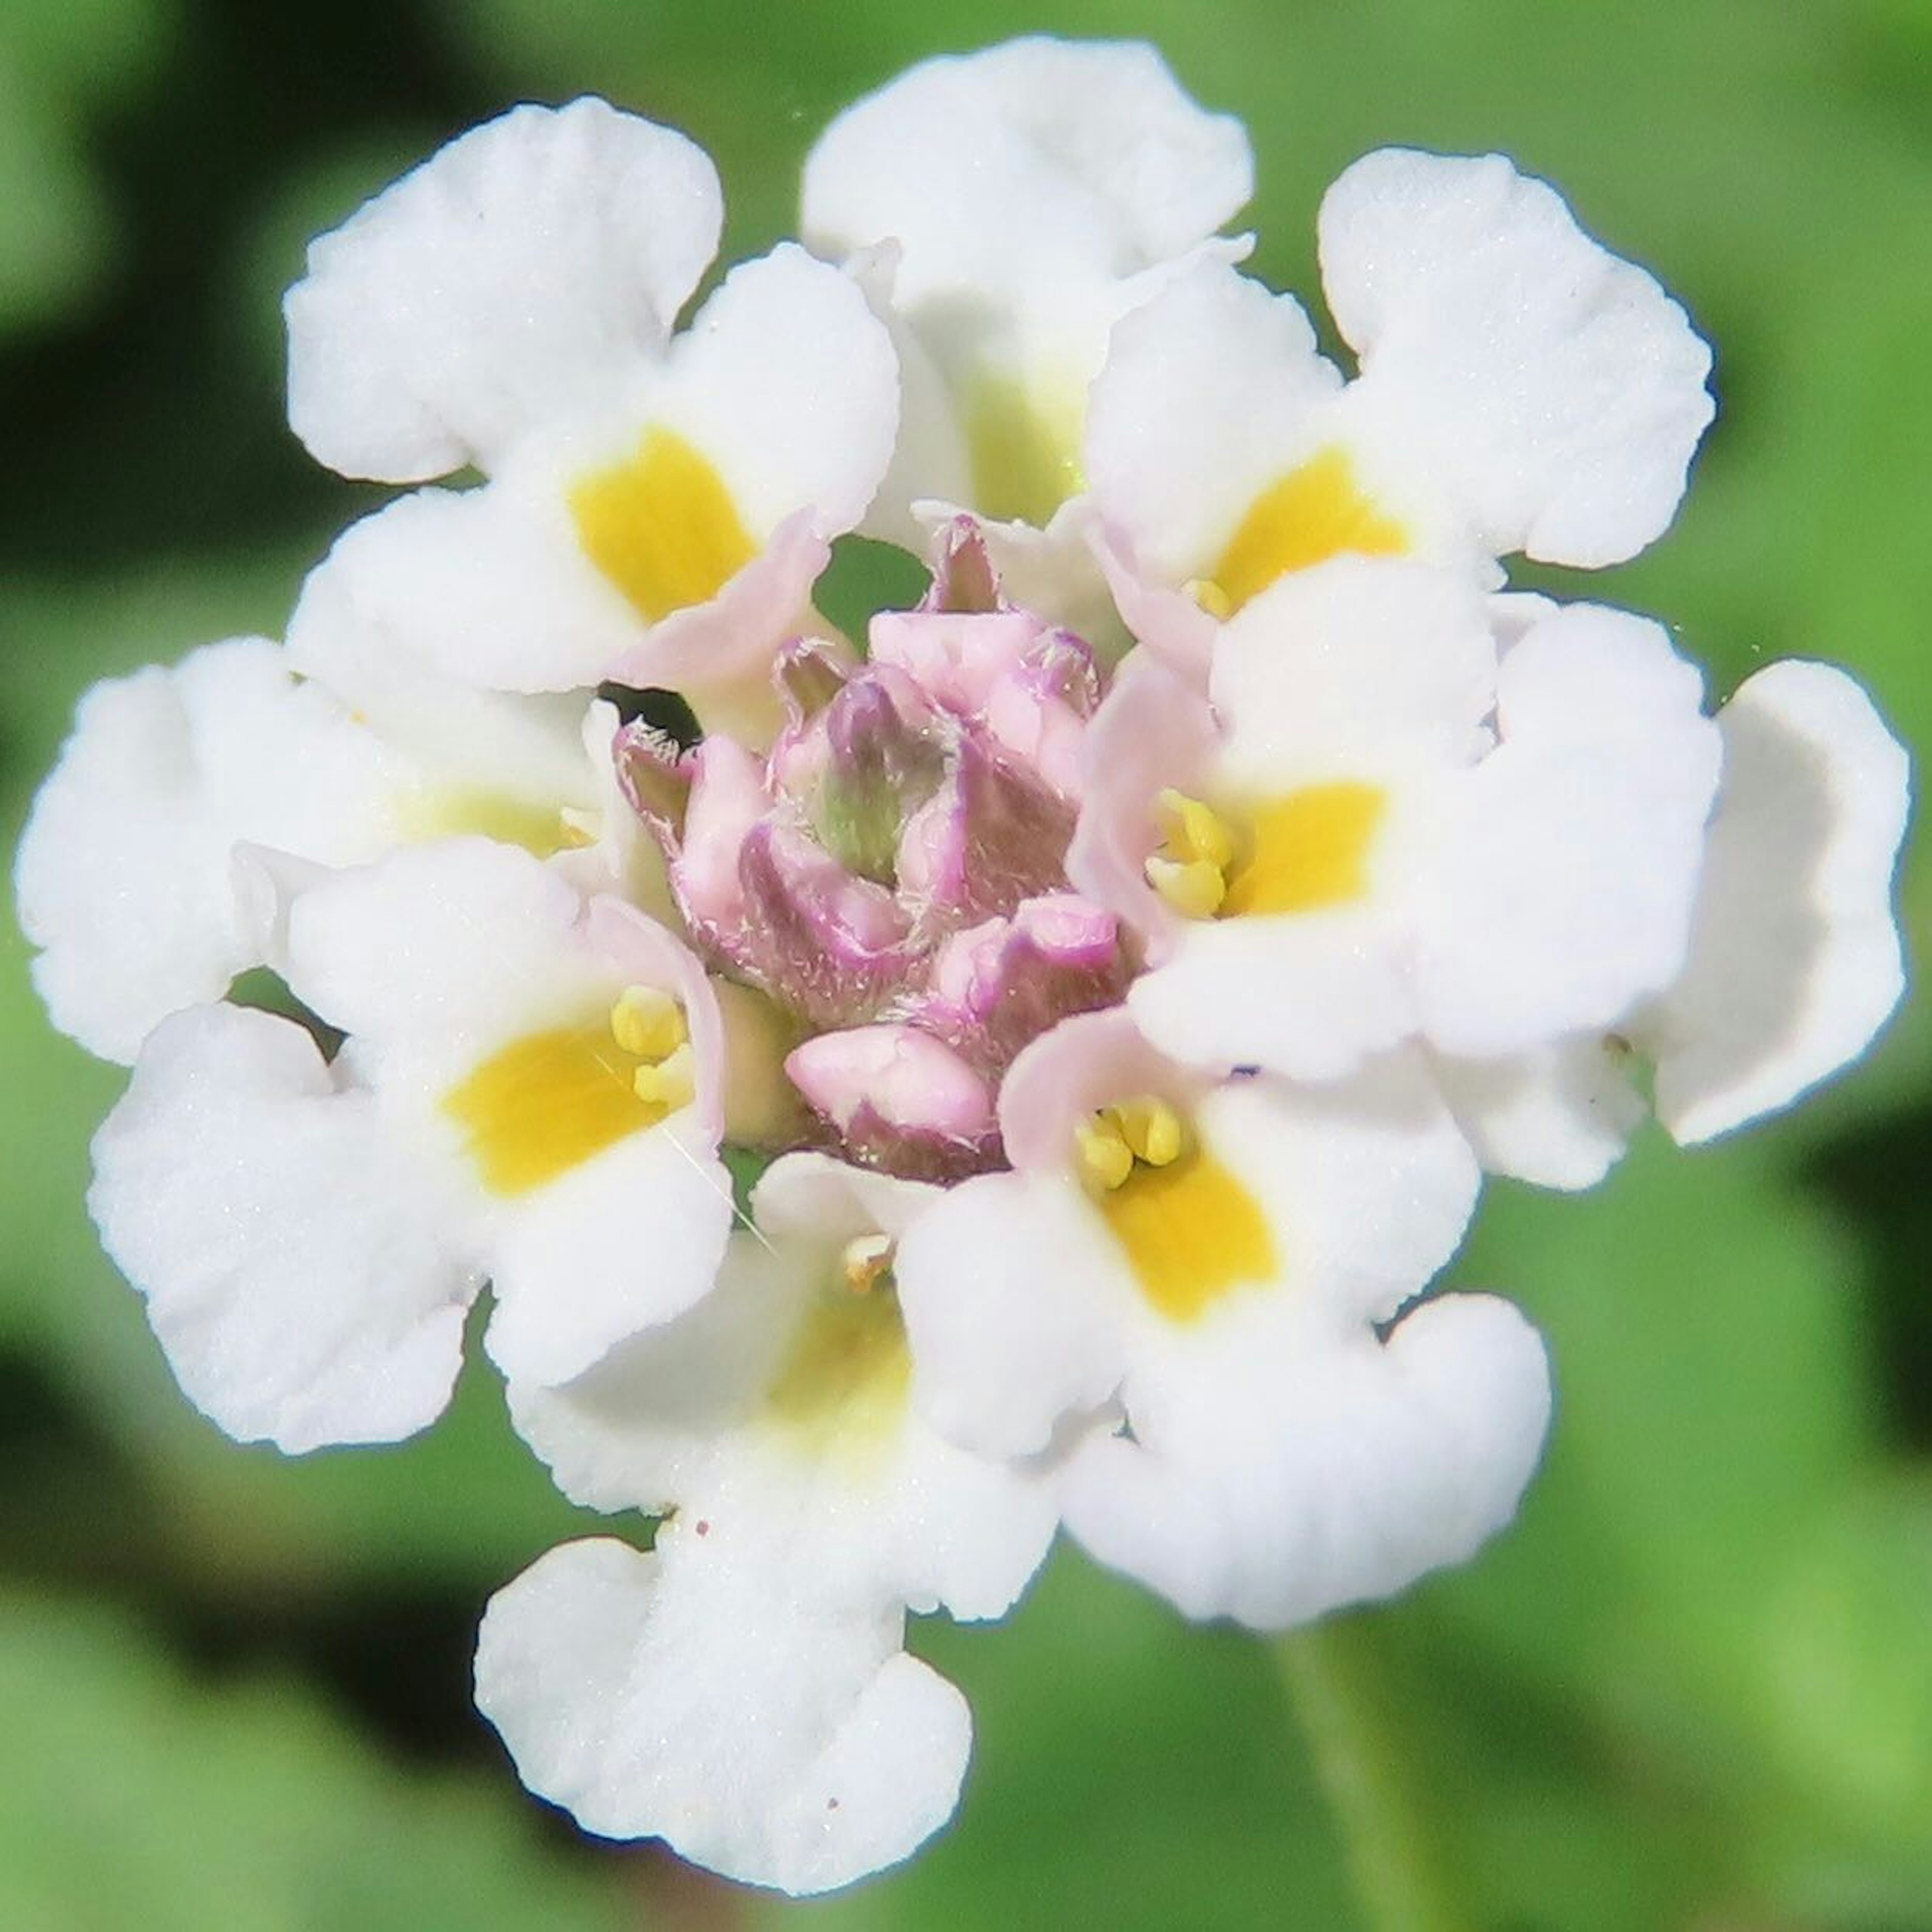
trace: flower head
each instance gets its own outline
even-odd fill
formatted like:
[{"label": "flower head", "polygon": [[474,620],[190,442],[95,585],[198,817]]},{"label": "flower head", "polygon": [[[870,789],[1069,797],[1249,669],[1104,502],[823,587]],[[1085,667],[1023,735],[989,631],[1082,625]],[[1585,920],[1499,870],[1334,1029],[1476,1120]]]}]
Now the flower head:
[{"label": "flower head", "polygon": [[[1662,532],[1709,414],[1707,352],[1673,301],[1507,161],[1383,151],[1346,171],[1321,212],[1324,284],[1356,375],[1323,360],[1302,308],[1238,272],[1251,163],[1241,130],[1192,104],[1148,48],[1035,40],[925,64],[838,118],[807,164],[806,238],[731,269],[680,329],[720,231],[716,176],[684,137],[593,100],[517,110],[455,142],[315,247],[289,302],[291,419],[316,456],[346,474],[422,485],[352,528],[307,581],[284,644],[235,641],[96,691],[35,808],[17,866],[22,916],[56,1021],[134,1072],[96,1140],[92,1209],[188,1395],[224,1430],[293,1451],[408,1435],[444,1406],[477,1298],[516,1427],[574,1501],[652,1520],[647,1549],[606,1537],[556,1549],[496,1596],[480,1638],[476,1694],[530,1784],[604,1834],[650,1835],[748,1882],[816,1892],[906,1856],[950,1814],[971,1736],[963,1699],[903,1646],[908,1614],[1004,1615],[1063,1523],[1092,1553],[1193,1615],[1283,1628],[1467,1558],[1514,1514],[1549,1424],[1550,1365],[1530,1324],[1496,1297],[1438,1290],[1490,1171],[1565,1189],[1600,1180],[1644,1110],[1692,1142],[1782,1105],[1863,1049],[1902,984],[1890,879],[1907,802],[1905,758],[1861,691],[1822,665],[1772,665],[1707,717],[1700,676],[1652,619],[1504,590],[1510,556],[1605,565]],[[833,540],[860,527],[932,549],[928,594],[840,637],[811,603]],[[235,1004],[231,976],[264,964],[280,976],[286,1015]]]}]

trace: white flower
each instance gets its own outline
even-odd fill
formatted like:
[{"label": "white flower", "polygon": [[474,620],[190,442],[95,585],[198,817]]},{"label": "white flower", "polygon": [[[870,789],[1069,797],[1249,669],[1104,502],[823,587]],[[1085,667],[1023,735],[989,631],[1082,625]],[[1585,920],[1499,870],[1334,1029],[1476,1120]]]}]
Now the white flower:
[{"label": "white flower", "polygon": [[1204,702],[1149,654],[1130,663],[1097,716],[1087,748],[1093,780],[1068,866],[1076,884],[1149,932],[1154,963],[1128,995],[1136,1019],[1162,1052],[1203,1066],[1257,1064],[1297,1077],[1329,1078],[1401,1040],[1420,1036],[1451,1054],[1490,1057],[1537,1047],[1588,1025],[1608,1028],[1682,967],[1719,753],[1716,729],[1700,714],[1700,681],[1654,623],[1598,606],[1574,606],[1543,616],[1498,659],[1484,602],[1453,574],[1415,565],[1342,557],[1276,584],[1221,629]]},{"label": "white flower", "polygon": [[772,654],[803,610],[832,537],[858,523],[890,459],[897,416],[897,370],[890,341],[853,281],[790,244],[733,270],[680,335],[671,332],[716,247],[721,204],[710,163],[683,137],[589,99],[558,110],[524,106],[459,139],[311,248],[308,275],[289,293],[291,422],[315,454],[346,474],[415,482],[475,465],[490,479],[479,489],[418,491],[352,528],[334,557],[357,604],[449,678],[512,691],[564,690],[617,675],[732,704],[740,686],[760,690]]},{"label": "white flower", "polygon": [[1892,902],[1892,874],[1910,806],[1908,758],[1862,690],[1840,670],[1796,660],[1771,665],[1747,680],[1719,715],[1726,761],[1684,973],[1638,1018],[1630,1037],[1655,1063],[1658,1115],[1680,1143],[1699,1143],[1783,1106],[1863,1052],[1904,991],[1903,955]]},{"label": "white flower", "polygon": [[95,686],[82,700],[57,766],[39,790],[16,858],[15,880],[22,929],[40,951],[32,970],[54,1023],[98,1056],[128,1063],[156,1022],[179,1008],[221,997],[237,973],[260,962],[265,949],[234,892],[230,863],[237,842],[253,840],[328,864],[357,862],[383,848],[398,776],[388,749],[324,691],[296,685],[273,643],[245,638],[205,647],[171,670],[154,667]]},{"label": "white flower", "polygon": [[1489,1170],[1562,1188],[1592,1186],[1613,1162],[1646,1110],[1633,1081],[1633,1054],[1653,1066],[1657,1117],[1680,1144],[1698,1144],[1783,1107],[1861,1054],[1895,1006],[1905,986],[1902,950],[1892,905],[1892,873],[1910,805],[1908,760],[1864,693],[1841,671],[1795,660],[1756,672],[1718,714],[1725,763],[1705,854],[1686,962],[1679,975],[1618,1026],[1615,1039],[1580,1034],[1528,1055],[1488,1062],[1438,1061],[1444,1090]]},{"label": "white flower", "polygon": [[1136,43],[1073,43],[1036,37],[922,62],[838,116],[814,145],[805,168],[800,229],[808,245],[832,260],[857,257],[898,344],[904,378],[904,423],[892,464],[866,527],[915,548],[928,527],[965,506],[986,522],[1000,568],[1018,601],[1081,628],[1096,644],[1111,609],[1085,543],[1080,458],[1089,386],[1102,364],[1113,323],[1192,262],[1240,260],[1249,243],[1216,238],[1252,193],[1252,157],[1239,122],[1203,111],[1181,90],[1154,49]]},{"label": "white flower", "polygon": [[1324,200],[1319,226],[1324,287],[1340,334],[1358,354],[1360,373],[1348,382],[1322,357],[1301,308],[1220,264],[1201,265],[1120,322],[1093,394],[1084,460],[1123,613],[1141,638],[1198,667],[1214,626],[1281,576],[1344,551],[1434,558],[1490,580],[1496,560],[1511,554],[1591,567],[1626,559],[1662,532],[1675,512],[1695,445],[1712,417],[1708,350],[1654,280],[1583,235],[1557,194],[1499,157],[1447,158],[1390,148],[1369,155],[1344,172]]},{"label": "white flower", "polygon": [[[494,1599],[480,1637],[476,1690],[527,1783],[602,1834],[649,1837],[750,1882],[820,1892],[905,1857],[952,1812],[972,1733],[959,1693],[904,1648],[908,1614],[1000,1616],[1024,1591],[1057,1526],[1189,1614],[1284,1628],[1466,1558],[1509,1520],[1540,1451],[1551,1402],[1543,1345],[1507,1302],[1436,1290],[1490,1170],[1566,1189],[1600,1179],[1641,1117],[1646,1062],[1663,1124],[1688,1143],[1779,1106],[1863,1048],[1901,988],[1891,874],[1908,806],[1905,755],[1855,685],[1817,664],[1774,665],[1708,719],[1699,676],[1648,618],[1499,590],[1510,555],[1594,566],[1630,556],[1666,526],[1711,410],[1708,352],[1673,302],[1506,161],[1382,152],[1346,172],[1322,210],[1323,278],[1355,377],[1323,360],[1304,310],[1238,273],[1252,166],[1240,127],[1196,106],[1149,48],[1033,40],[924,64],[838,118],[807,164],[805,240],[732,269],[679,332],[720,232],[717,180],[688,141],[596,101],[516,110],[456,141],[316,246],[289,302],[291,420],[316,455],[348,475],[426,484],[351,529],[306,581],[286,646],[238,640],[96,691],[37,804],[18,862],[21,915],[56,1020],[135,1071],[96,1142],[92,1209],[188,1395],[224,1429],[294,1451],[406,1436],[446,1403],[478,1297],[514,1425],[574,1501],[658,1518],[650,1550],[603,1538],[554,1550]],[[809,597],[836,537],[861,526],[908,542],[941,524],[928,597],[872,622],[868,654],[819,635]],[[302,1022],[234,1005],[231,976],[256,963],[281,974]],[[667,692],[695,710],[701,743],[661,728]],[[766,1166],[741,1212],[725,1162]]]},{"label": "white flower", "polygon": [[460,1311],[487,1276],[496,1298],[486,1346],[507,1376],[554,1382],[577,1374],[637,1329],[679,1315],[710,1290],[732,1216],[728,1179],[718,1158],[724,1056],[716,1001],[696,961],[666,933],[616,900],[584,901],[563,880],[513,847],[460,839],[410,850],[300,892],[289,914],[286,975],[299,998],[350,1037],[332,1064],[296,1024],[223,1006],[188,1010],[160,1027],[142,1050],[130,1090],[97,1136],[92,1208],[106,1246],[139,1289],[180,1382],[202,1410],[232,1434],[296,1448],[406,1435],[440,1412],[460,1356]]},{"label": "white flower", "polygon": [[894,1246],[940,1192],[800,1154],[775,1164],[752,1196],[756,1232],[734,1235],[717,1292],[681,1320],[632,1342],[567,1388],[512,1389],[513,1417],[573,1498],[607,1510],[670,1510],[648,1556],[605,1540],[557,1550],[493,1600],[478,1646],[477,1699],[508,1743],[525,1780],[604,1836],[662,1835],[681,1852],[730,1875],[800,1893],[828,1889],[904,1856],[950,1815],[970,1744],[970,1720],[957,1691],[901,1648],[907,1608],[978,1618],[1004,1613],[1042,1558],[1055,1522],[1052,1490],[1042,1474],[970,1456],[934,1436],[908,1407],[907,1348],[892,1286]]},{"label": "white flower", "polygon": [[197,650],[172,669],[152,667],[94,688],[79,706],[73,733],[37,799],[16,862],[21,924],[38,948],[35,980],[56,1023],[102,1058],[130,1063],[152,1027],[170,1012],[222,996],[236,974],[271,958],[278,903],[264,877],[238,874],[237,853],[248,846],[278,879],[371,860],[398,845],[466,831],[494,836],[545,856],[570,851],[584,883],[622,883],[650,902],[662,868],[628,836],[615,802],[608,746],[616,718],[583,695],[522,698],[487,692],[428,675],[340,609],[328,571],[318,573],[288,651],[264,639],[236,640]]},{"label": "white flower", "polygon": [[914,1400],[950,1437],[990,1454],[1034,1453],[1119,1405],[1129,1435],[1092,1436],[1073,1452],[1064,1504],[1068,1526],[1099,1556],[1161,1591],[1192,1616],[1226,1614],[1273,1628],[1402,1587],[1430,1567],[1462,1558],[1508,1519],[1538,1456],[1548,1408],[1541,1346],[1514,1310],[1483,1296],[1434,1300],[1378,1335],[1454,1250],[1477,1196],[1477,1167],[1418,1060],[1390,1056],[1346,1084],[1312,1090],[1262,1076],[1213,1081],[1161,1060],[1118,1010],[1066,1021],[1016,1061],[1001,1093],[1001,1124],[1016,1171],[966,1181],[920,1220],[901,1243],[898,1274],[914,1358]]}]

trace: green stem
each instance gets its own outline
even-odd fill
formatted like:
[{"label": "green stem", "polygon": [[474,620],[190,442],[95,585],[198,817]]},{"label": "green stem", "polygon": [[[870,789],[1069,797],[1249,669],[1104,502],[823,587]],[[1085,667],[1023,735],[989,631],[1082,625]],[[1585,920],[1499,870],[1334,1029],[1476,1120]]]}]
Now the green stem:
[{"label": "green stem", "polygon": [[1401,1744],[1400,1726],[1375,1654],[1374,1632],[1358,1617],[1332,1620],[1277,1639],[1272,1650],[1289,1702],[1306,1737],[1317,1776],[1336,1826],[1367,1932],[1469,1932],[1474,1922],[1461,1905],[1442,1838],[1420,1799],[1414,1765]]}]

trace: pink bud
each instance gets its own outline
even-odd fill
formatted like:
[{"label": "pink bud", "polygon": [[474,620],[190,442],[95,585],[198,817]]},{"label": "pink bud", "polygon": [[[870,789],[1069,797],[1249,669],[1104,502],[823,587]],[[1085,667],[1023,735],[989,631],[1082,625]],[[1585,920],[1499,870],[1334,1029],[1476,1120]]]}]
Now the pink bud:
[{"label": "pink bud", "polygon": [[1076,895],[1060,892],[1025,901],[1010,918],[996,919],[950,938],[940,948],[915,1018],[991,1069],[1004,1066],[1028,1042],[1061,1018],[1112,1004],[1123,996],[1130,964],[1122,950],[1117,921],[1111,914]]},{"label": "pink bud", "polygon": [[682,911],[694,926],[706,932],[730,926],[742,918],[744,903],[740,879],[740,855],[746,838],[770,809],[762,760],[727,736],[706,737],[686,761],[692,780],[681,837],[668,842],[671,881]]},{"label": "pink bud", "polygon": [[956,1052],[931,1036],[907,1025],[884,1023],[822,1034],[796,1048],[786,1060],[786,1072],[808,1103],[862,1158],[899,1172],[965,1173],[990,1162],[997,1148],[993,1098],[988,1084]]}]

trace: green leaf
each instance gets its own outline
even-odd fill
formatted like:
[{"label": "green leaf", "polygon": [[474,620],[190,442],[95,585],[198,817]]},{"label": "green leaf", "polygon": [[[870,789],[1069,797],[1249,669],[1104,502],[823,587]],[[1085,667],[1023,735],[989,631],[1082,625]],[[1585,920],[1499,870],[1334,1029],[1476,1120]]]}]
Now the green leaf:
[{"label": "green leaf", "polygon": [[100,1609],[20,1596],[0,1600],[0,1922],[14,1932],[103,1932],[139,1924],[146,1932],[418,1932],[427,1926],[613,1932],[627,1922],[613,1892],[538,1846],[532,1810],[506,1767],[495,1778],[431,1777],[392,1766],[296,1685],[269,1681],[214,1688],[188,1678],[140,1631]]},{"label": "green leaf", "polygon": [[907,1868],[823,1902],[764,1906],[758,1920],[844,1932],[1004,1932],[1018,1926],[1106,1926],[1116,1932],[1198,1927],[1218,1932],[1361,1932],[1336,1839],[1264,1649],[1242,1632],[1189,1626],[1137,1589],[1063,1550],[1009,1622],[982,1630],[928,1621],[915,1627],[914,1646],[962,1686],[974,1709],[975,1757],[958,1820]]}]

